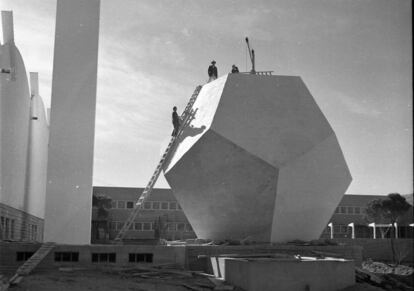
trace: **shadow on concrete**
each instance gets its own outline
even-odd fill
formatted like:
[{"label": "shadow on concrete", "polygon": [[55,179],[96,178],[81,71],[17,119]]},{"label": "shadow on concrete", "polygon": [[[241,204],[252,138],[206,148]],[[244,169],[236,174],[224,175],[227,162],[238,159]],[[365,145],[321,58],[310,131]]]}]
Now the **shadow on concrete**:
[{"label": "shadow on concrete", "polygon": [[189,124],[195,119],[195,116],[198,109],[194,110],[191,110],[189,114],[190,114],[182,126],[183,126],[183,128],[176,139],[164,164],[163,169],[165,170],[169,165],[174,155],[179,144],[183,141],[188,137],[193,137],[201,134],[205,131],[206,127],[207,126],[203,125],[200,127],[195,127]]},{"label": "shadow on concrete", "polygon": [[186,119],[186,120],[182,126],[183,128],[179,135],[177,139],[176,145],[177,145],[182,142],[185,138],[189,137],[193,137],[203,133],[206,128],[205,124],[200,127],[195,127],[191,125],[190,125],[192,121],[196,119],[196,115],[198,110],[198,108],[190,111],[189,115]]},{"label": "shadow on concrete", "polygon": [[189,127],[184,128],[180,136],[178,138],[180,143],[183,140],[188,137],[193,137],[202,133],[203,133],[206,128],[206,126],[204,125],[200,127],[194,127],[190,125]]}]

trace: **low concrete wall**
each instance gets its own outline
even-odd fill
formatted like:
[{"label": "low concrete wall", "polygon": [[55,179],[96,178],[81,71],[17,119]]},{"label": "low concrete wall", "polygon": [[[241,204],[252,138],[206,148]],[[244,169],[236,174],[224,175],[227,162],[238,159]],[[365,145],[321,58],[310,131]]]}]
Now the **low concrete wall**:
[{"label": "low concrete wall", "polygon": [[354,261],[356,266],[360,266],[362,262],[362,247],[355,245],[321,246],[304,246],[281,244],[274,245],[259,245],[237,246],[187,246],[187,260],[186,265],[189,270],[198,270],[206,272],[213,273],[210,264],[210,260],[207,258],[198,258],[198,256],[215,257],[227,254],[238,254],[242,255],[251,254],[276,253],[295,255],[299,254],[302,256],[315,256],[319,253],[326,253],[326,255],[336,255],[343,258]]},{"label": "low concrete wall", "polygon": [[[335,241],[349,245],[358,246],[362,247],[362,256],[364,260],[370,258],[376,261],[387,261],[391,262],[392,260],[391,239],[364,239],[335,239]],[[408,263],[413,263],[414,261],[413,247],[414,243],[414,239],[395,239],[394,241],[397,254],[403,258],[403,262]]]},{"label": "low concrete wall", "polygon": [[355,274],[353,261],[329,261],[325,260],[307,261],[272,259],[236,259],[230,258],[225,260],[225,281],[231,284],[250,291],[271,291],[275,290],[282,291],[300,291],[307,290],[330,291],[340,290],[347,287],[355,284]]},{"label": "low concrete wall", "polygon": [[[302,256],[315,256],[320,252],[325,254],[326,256],[335,255],[342,258],[354,260],[356,265],[360,265],[362,260],[362,248],[358,246],[306,246],[284,245],[261,245],[239,246],[165,246],[143,245],[57,245],[53,251],[46,257],[38,267],[41,268],[54,268],[62,266],[78,266],[97,267],[107,265],[126,265],[137,264],[129,262],[129,253],[142,254],[148,253],[153,255],[153,262],[145,264],[162,264],[173,263],[184,268],[192,270],[198,270],[210,273],[213,273],[209,257],[224,255],[235,254],[245,255],[248,254],[273,254],[277,253],[294,255],[299,254]],[[0,242],[0,267],[15,269],[25,261],[17,261],[17,252],[34,252],[40,247],[40,243],[18,243]],[[92,262],[92,253],[116,253],[116,259],[114,263]],[[66,261],[55,261],[55,254],[58,252],[72,252],[77,253],[78,259],[76,262]],[[204,256],[204,258],[199,258],[199,256]]]},{"label": "low concrete wall", "polygon": [[[186,251],[184,246],[175,246],[171,247],[165,246],[120,245],[57,245],[46,258],[42,260],[37,269],[45,269],[63,267],[88,267],[97,268],[108,265],[126,265],[143,264],[152,265],[173,263],[184,268],[186,260]],[[0,243],[0,266],[11,270],[16,269],[25,262],[23,261],[17,261],[17,252],[35,252],[40,246],[40,244],[18,243]],[[115,253],[116,257],[115,262],[92,262],[92,253]],[[76,262],[70,261],[55,261],[55,253],[69,252],[78,253],[78,259]],[[138,254],[152,254],[152,263],[138,262],[129,262],[129,253]]]}]

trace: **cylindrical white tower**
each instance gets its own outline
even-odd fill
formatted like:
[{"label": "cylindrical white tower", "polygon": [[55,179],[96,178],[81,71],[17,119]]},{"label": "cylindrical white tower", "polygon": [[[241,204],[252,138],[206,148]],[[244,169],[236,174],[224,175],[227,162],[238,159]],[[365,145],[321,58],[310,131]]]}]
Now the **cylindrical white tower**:
[{"label": "cylindrical white tower", "polygon": [[28,212],[34,215],[42,218],[44,217],[45,201],[46,189],[47,167],[48,142],[49,136],[49,132],[45,109],[42,99],[39,95],[38,88],[38,73],[30,72],[31,96],[31,106],[30,125],[29,162],[27,208]]}]

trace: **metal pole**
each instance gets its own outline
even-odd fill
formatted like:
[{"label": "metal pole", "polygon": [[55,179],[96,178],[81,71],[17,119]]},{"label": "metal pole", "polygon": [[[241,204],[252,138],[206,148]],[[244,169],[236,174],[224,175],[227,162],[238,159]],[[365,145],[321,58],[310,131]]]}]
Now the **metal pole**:
[{"label": "metal pole", "polygon": [[368,226],[373,228],[373,239],[376,239],[376,224],[374,223],[370,223]]},{"label": "metal pole", "polygon": [[351,238],[354,239],[355,239],[355,227],[354,223],[349,223],[348,226],[351,227]]},{"label": "metal pole", "polygon": [[245,38],[246,42],[248,48],[251,61],[252,65],[252,68],[251,73],[253,74],[257,73],[255,71],[255,61],[254,50],[251,50],[250,47],[248,37]]},{"label": "metal pole", "polygon": [[333,225],[331,221],[328,225],[328,226],[330,229],[330,238],[333,239],[334,238],[333,229]]},{"label": "metal pole", "polygon": [[394,225],[395,231],[395,237],[397,240],[399,236],[398,231],[398,225],[395,221]]}]

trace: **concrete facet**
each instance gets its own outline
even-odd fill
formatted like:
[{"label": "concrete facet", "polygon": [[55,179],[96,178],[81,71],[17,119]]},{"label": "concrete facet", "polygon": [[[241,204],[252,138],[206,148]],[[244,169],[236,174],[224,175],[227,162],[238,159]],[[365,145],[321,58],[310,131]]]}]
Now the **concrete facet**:
[{"label": "concrete facet", "polygon": [[89,244],[91,233],[92,181],[96,94],[100,0],[57,0],[56,26],[50,126],[50,136],[45,216],[45,241],[70,244]]},{"label": "concrete facet", "polygon": [[[208,131],[200,140],[182,159],[180,163],[175,166],[168,178],[171,185],[177,185],[172,189],[198,237],[220,238],[224,237],[234,239],[253,235],[263,241],[269,241],[271,232],[271,222],[273,215],[274,194],[276,190],[277,169],[264,162],[212,131]],[[192,185],[197,185],[197,191],[195,191]],[[256,215],[259,208],[261,215]]]},{"label": "concrete facet", "polygon": [[[296,239],[299,237],[303,240],[310,240],[318,238],[339,203],[349,184],[351,177],[349,173],[335,135],[333,134],[317,145],[308,152],[287,164],[279,169],[279,176],[277,194],[274,209],[272,241],[287,241]],[[316,238],[315,235],[315,226],[319,227]]]},{"label": "concrete facet", "polygon": [[272,165],[278,167],[306,152],[319,142],[331,135],[332,129],[300,78],[291,76],[267,76],[236,74],[230,74],[227,81],[217,110],[211,128],[215,131],[241,147]]},{"label": "concrete facet", "polygon": [[338,142],[332,129],[303,82],[299,77],[285,76],[264,76],[240,74],[230,74],[204,85],[194,105],[194,118],[179,137],[175,152],[164,169],[165,176],[198,237],[216,239],[239,239],[247,237],[260,241],[281,242],[294,239],[315,239],[319,237],[349,184],[351,178]]}]

